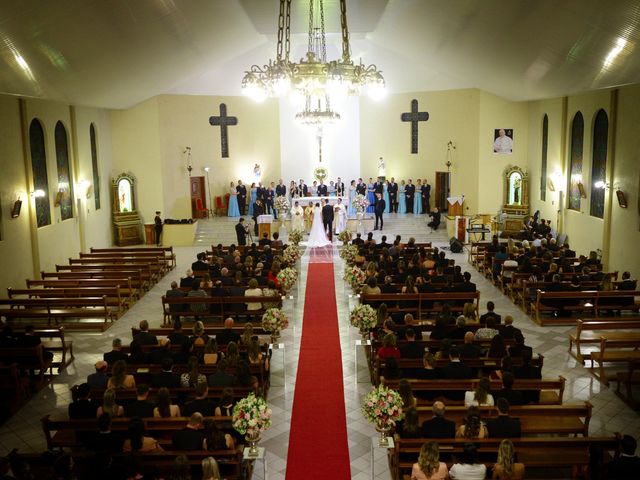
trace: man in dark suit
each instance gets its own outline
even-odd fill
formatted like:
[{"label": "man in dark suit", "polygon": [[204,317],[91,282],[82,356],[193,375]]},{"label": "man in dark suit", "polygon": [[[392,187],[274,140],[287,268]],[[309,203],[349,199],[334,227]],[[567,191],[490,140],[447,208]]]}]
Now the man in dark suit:
[{"label": "man in dark suit", "polygon": [[[173,281],[171,284],[171,289],[167,290],[165,294],[166,298],[176,298],[185,297],[186,293],[182,290],[178,288],[177,282]],[[172,315],[172,319],[174,322],[178,320],[179,316],[177,313],[183,310],[182,304],[175,304],[173,303],[169,305],[169,310],[177,315]]]},{"label": "man in dark suit", "polygon": [[454,438],[456,427],[455,422],[444,418],[445,410],[445,404],[439,400],[433,403],[433,418],[422,423],[422,438]]},{"label": "man in dark suit", "polygon": [[155,388],[159,388],[163,387],[170,388],[175,388],[180,387],[180,376],[172,371],[173,365],[173,360],[169,357],[165,357],[162,361],[162,371],[154,375],[152,379],[152,386]]},{"label": "man in dark suit", "polygon": [[301,196],[303,197],[307,196],[308,192],[308,188],[307,186],[302,179],[300,179],[299,186],[299,191]]},{"label": "man in dark suit", "polygon": [[[514,377],[517,379],[541,379],[542,377],[540,368],[531,364],[532,358],[532,352],[528,350],[523,351],[521,356],[522,360],[522,365],[514,368]],[[522,391],[526,403],[538,403],[540,394],[540,391]]]},{"label": "man in dark suit", "polygon": [[421,189],[422,212],[425,213],[430,211],[430,196],[431,186],[428,184],[426,179],[424,179]]},{"label": "man in dark suit", "polygon": [[205,437],[204,433],[200,431],[203,421],[203,415],[198,412],[192,414],[186,427],[173,433],[172,438],[172,448],[175,450],[184,450],[191,451],[202,450],[203,446],[203,441]]},{"label": "man in dark suit", "polygon": [[390,202],[390,213],[397,213],[398,203],[397,197],[398,193],[398,185],[393,177],[392,177],[389,183],[387,188]]},{"label": "man in dark suit", "polygon": [[510,403],[504,398],[497,399],[498,417],[487,421],[487,427],[490,438],[517,438],[521,437],[521,427],[520,420],[509,416]]},{"label": "man in dark suit", "polygon": [[328,199],[324,199],[324,205],[322,209],[322,214],[323,226],[329,240],[332,241],[332,233],[334,216],[334,212],[333,208],[329,203]]},{"label": "man in dark suit", "polygon": [[362,195],[366,196],[367,192],[367,185],[363,182],[362,178],[359,178],[356,187],[356,194]]},{"label": "man in dark suit", "polygon": [[345,194],[345,187],[344,182],[342,182],[340,177],[338,177],[335,183],[336,193],[337,197],[343,197]]},{"label": "man in dark suit", "polygon": [[90,395],[90,386],[86,383],[79,385],[76,391],[77,399],[68,405],[68,415],[70,419],[95,419],[98,405],[91,401],[89,397]]},{"label": "man in dark suit", "polygon": [[382,195],[384,192],[384,185],[382,181],[381,180],[377,180],[374,184],[373,186],[374,192],[375,194],[379,194],[378,193]]},{"label": "man in dark suit", "polygon": [[106,361],[101,360],[95,363],[95,373],[88,375],[86,384],[87,383],[91,389],[98,390],[102,390],[106,389],[109,378],[107,372],[108,365]]},{"label": "man in dark suit", "polygon": [[427,224],[431,229],[436,230],[438,229],[441,222],[441,215],[437,208],[434,208],[433,212],[427,214],[431,217],[431,221]]},{"label": "man in dark suit", "polygon": [[208,385],[211,387],[230,387],[234,385],[236,380],[235,376],[227,372],[228,364],[227,360],[223,358],[218,363],[216,372],[208,376]]},{"label": "man in dark suit", "polygon": [[276,197],[285,196],[286,196],[286,193],[287,189],[282,180],[283,179],[280,179],[278,184],[275,188],[275,191]]},{"label": "man in dark suit", "polygon": [[186,276],[181,278],[180,281],[180,286],[181,288],[185,287],[187,288],[191,288],[194,278],[193,271],[189,268],[186,272]]},{"label": "man in dark suit", "polygon": [[494,302],[490,301],[487,304],[487,313],[480,316],[480,323],[486,325],[488,318],[493,318],[496,325],[500,324],[501,320],[501,316],[494,312],[495,306]]},{"label": "man in dark suit", "polygon": [[461,346],[459,348],[461,358],[465,359],[469,358],[470,359],[479,358],[481,354],[481,349],[478,345],[474,344],[474,333],[469,331],[464,334],[464,344]]},{"label": "man in dark suit", "polygon": [[238,222],[235,226],[235,230],[237,238],[237,241],[238,245],[243,246],[247,245],[246,244],[246,236],[247,232],[245,228],[244,219],[243,217],[240,217]]},{"label": "man in dark suit", "polygon": [[137,387],[137,396],[135,401],[124,406],[125,416],[129,418],[134,417],[146,418],[153,417],[154,404],[147,401],[149,393],[149,387],[145,384],[139,384]]},{"label": "man in dark suit", "polygon": [[504,321],[505,325],[500,332],[504,339],[514,339],[517,333],[521,333],[520,329],[513,326],[513,317],[510,315],[506,315]]},{"label": "man in dark suit", "polygon": [[606,478],[613,480],[619,480],[636,478],[640,469],[640,458],[635,454],[637,447],[637,442],[634,437],[628,435],[624,435],[620,443],[622,452],[618,458],[616,458],[609,463],[607,467],[607,474]]},{"label": "man in dark suit", "polygon": [[521,357],[527,351],[531,357],[533,352],[532,347],[525,345],[525,341],[524,336],[521,331],[519,331],[514,333],[515,345],[509,346],[509,355],[512,357]]},{"label": "man in dark suit", "polygon": [[87,438],[87,448],[94,452],[121,453],[123,448],[124,438],[121,434],[111,431],[111,416],[107,413],[103,413],[98,419],[98,427],[99,431]]},{"label": "man in dark suit", "polygon": [[233,330],[234,322],[233,318],[229,318],[225,319],[224,326],[225,328],[216,335],[216,341],[218,344],[218,346],[226,346],[229,342],[233,341],[237,343],[240,339],[240,335],[235,331]]},{"label": "man in dark suit", "polygon": [[206,260],[206,253],[201,252],[197,254],[197,260],[191,264],[191,270],[194,272],[199,271],[203,271],[208,272],[209,268],[209,267],[208,263],[204,260]]},{"label": "man in dark suit", "polygon": [[524,397],[520,391],[513,390],[514,376],[511,372],[504,372],[502,380],[503,384],[503,388],[493,394],[494,399],[504,398],[508,401],[510,405],[524,405]]},{"label": "man in dark suit", "polygon": [[237,196],[237,200],[241,216],[245,214],[246,205],[247,191],[246,187],[239,179],[236,188]]},{"label": "man in dark suit", "polygon": [[139,324],[140,332],[133,337],[133,340],[138,342],[140,346],[141,345],[157,345],[158,341],[156,336],[148,332],[149,324],[147,320],[141,320]]},{"label": "man in dark suit", "polygon": [[122,343],[121,338],[114,338],[112,342],[112,350],[103,354],[103,359],[109,364],[107,365],[112,365],[119,360],[128,360],[128,355],[121,351]]},{"label": "man in dark suit", "polygon": [[400,352],[401,358],[421,359],[424,354],[424,346],[416,342],[416,331],[412,328],[407,328],[405,331],[405,335],[406,343],[400,346]]},{"label": "man in dark suit", "polygon": [[413,213],[413,209],[415,190],[415,186],[412,182],[412,179],[409,179],[407,184],[405,187],[406,209],[407,213]]},{"label": "man in dark suit", "polygon": [[323,180],[320,180],[320,183],[317,188],[317,192],[318,196],[327,196],[328,191],[327,187],[323,182]]},{"label": "man in dark suit", "polygon": [[376,193],[376,199],[374,208],[375,220],[375,225],[374,230],[378,230],[378,222],[380,225],[379,230],[383,230],[383,215],[386,205],[386,201],[382,198],[382,194]]},{"label": "man in dark suit", "polygon": [[254,233],[257,238],[258,234],[258,218],[259,216],[264,214],[264,208],[262,200],[259,198],[257,198],[255,204],[254,202],[253,211],[253,215],[252,217],[254,221]]},{"label": "man in dark suit", "polygon": [[201,413],[203,416],[207,417],[214,416],[215,412],[215,406],[214,402],[207,398],[209,392],[207,383],[198,383],[195,390],[195,399],[187,402],[186,403],[182,411],[182,416],[188,417],[197,412]]},{"label": "man in dark suit", "polygon": [[[469,366],[461,362],[459,350],[454,347],[449,352],[450,362],[441,369],[441,378],[446,379],[468,379],[473,378],[473,371]],[[464,391],[448,391],[443,394],[452,400],[462,400],[464,397]]]},{"label": "man in dark suit", "polygon": [[387,237],[386,235],[382,235],[381,240],[381,242],[376,245],[377,248],[381,250],[385,248],[390,248],[392,244],[388,243],[387,241]]}]

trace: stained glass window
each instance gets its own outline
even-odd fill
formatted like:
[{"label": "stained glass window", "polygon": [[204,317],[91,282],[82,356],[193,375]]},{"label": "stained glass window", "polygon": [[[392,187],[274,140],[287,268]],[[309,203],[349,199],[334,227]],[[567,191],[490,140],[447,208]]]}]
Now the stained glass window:
[{"label": "stained glass window", "polygon": [[581,206],[581,195],[580,186],[582,182],[583,143],[584,137],[584,122],[583,115],[578,111],[575,115],[572,123],[571,132],[570,175],[568,198],[569,196],[568,208],[579,211]]},{"label": "stained glass window", "polygon": [[101,208],[100,201],[100,180],[98,164],[96,135],[95,128],[94,124],[90,124],[90,134],[91,154],[92,162],[93,182],[93,186],[95,205],[95,209],[98,210]]},{"label": "stained glass window", "polygon": [[[607,148],[608,148],[608,117],[605,111],[601,108],[596,115],[593,130],[593,146],[591,182],[590,215],[599,218],[603,218],[604,214],[604,206],[605,194],[604,183],[606,176]],[[598,182],[602,182],[598,186],[594,185]]]},{"label": "stained glass window", "polygon": [[547,177],[547,162],[548,140],[548,116],[545,114],[543,118],[542,131],[542,149],[541,158],[540,199],[542,201],[546,201]]},{"label": "stained glass window", "polygon": [[62,221],[73,218],[73,187],[71,179],[69,160],[68,142],[66,128],[59,120],[56,124],[54,133],[55,139],[56,158],[58,179],[58,192],[56,198],[60,205],[61,211],[61,217]]},{"label": "stained glass window", "polygon": [[37,226],[42,227],[51,224],[50,202],[49,197],[47,168],[44,131],[42,125],[38,119],[33,119],[30,125],[29,130],[30,151],[31,155],[34,192],[43,192],[43,195],[35,195],[35,203]]}]

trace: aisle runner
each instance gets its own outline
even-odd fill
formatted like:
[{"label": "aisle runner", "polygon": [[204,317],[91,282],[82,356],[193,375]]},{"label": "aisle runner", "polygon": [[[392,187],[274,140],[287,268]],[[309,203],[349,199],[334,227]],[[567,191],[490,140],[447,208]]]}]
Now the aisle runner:
[{"label": "aisle runner", "polygon": [[[302,335],[293,406],[286,474],[288,480],[313,479],[338,480],[351,479],[346,424],[341,353],[334,285],[333,263],[311,263],[308,270]],[[313,262],[315,254],[310,256]]]}]

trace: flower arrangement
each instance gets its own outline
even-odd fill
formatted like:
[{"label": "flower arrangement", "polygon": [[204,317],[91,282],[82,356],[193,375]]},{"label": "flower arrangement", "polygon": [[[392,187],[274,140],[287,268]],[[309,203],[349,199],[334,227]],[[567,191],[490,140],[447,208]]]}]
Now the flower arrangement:
[{"label": "flower arrangement", "polygon": [[273,334],[277,336],[284,329],[288,327],[288,319],[284,312],[279,308],[268,308],[262,317],[262,326],[264,330]]},{"label": "flower arrangement", "polygon": [[342,244],[347,244],[352,239],[352,235],[351,231],[347,230],[343,230],[338,236],[338,239],[344,243]]},{"label": "flower arrangement", "polygon": [[348,265],[352,265],[358,252],[358,247],[355,245],[345,245],[340,252],[340,256]]},{"label": "flower arrangement", "polygon": [[356,266],[351,266],[345,270],[344,277],[343,277],[346,282],[350,284],[350,285],[354,291],[359,289],[366,279],[366,275],[363,270]]},{"label": "flower arrangement", "polygon": [[371,423],[376,424],[378,428],[390,428],[395,426],[396,422],[402,419],[404,415],[402,409],[402,399],[399,393],[381,384],[377,387],[373,387],[372,391],[365,395],[362,406],[362,412],[365,418]]},{"label": "flower arrangement", "polygon": [[295,284],[297,280],[298,272],[293,268],[289,267],[281,270],[277,275],[277,279],[280,286],[284,292],[288,292]]},{"label": "flower arrangement", "polygon": [[299,229],[295,229],[288,233],[288,235],[289,241],[294,245],[298,245],[302,240],[304,235],[304,231]]},{"label": "flower arrangement", "polygon": [[287,196],[277,196],[275,199],[275,203],[274,203],[276,210],[285,212],[289,210],[289,203],[286,197]]},{"label": "flower arrangement", "polygon": [[246,397],[237,402],[233,409],[232,424],[235,430],[242,434],[249,436],[255,435],[265,431],[271,426],[271,418],[272,412],[263,398],[254,396],[256,395],[252,393]]},{"label": "flower arrangement", "polygon": [[359,194],[354,197],[353,203],[355,210],[359,213],[363,213],[369,205],[369,201],[368,201],[367,197],[361,194]]},{"label": "flower arrangement", "polygon": [[377,311],[369,305],[358,305],[350,312],[350,324],[358,328],[360,332],[364,333],[373,329],[377,324]]},{"label": "flower arrangement", "polygon": [[288,245],[284,250],[282,256],[284,261],[289,265],[295,265],[296,262],[301,256],[300,252],[297,246],[293,245]]}]

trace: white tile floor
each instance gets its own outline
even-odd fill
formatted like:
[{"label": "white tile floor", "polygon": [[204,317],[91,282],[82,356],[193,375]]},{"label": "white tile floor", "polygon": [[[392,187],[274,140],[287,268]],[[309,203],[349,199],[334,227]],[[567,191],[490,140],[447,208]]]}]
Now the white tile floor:
[{"label": "white tile floor", "polygon": [[[69,387],[84,380],[93,369],[93,363],[108,349],[114,337],[121,337],[126,343],[131,338],[130,327],[147,318],[153,325],[159,325],[162,319],[160,297],[172,280],[178,279],[194,259],[196,254],[213,244],[235,242],[234,219],[219,218],[201,222],[195,247],[176,247],[178,268],[169,274],[105,333],[73,333],[75,361],[0,428],[0,456],[17,447],[23,452],[41,452],[46,448],[39,420],[44,414],[65,415],[70,398]],[[565,402],[590,400],[594,407],[590,428],[590,435],[610,435],[617,431],[631,434],[640,439],[640,416],[621,401],[610,388],[604,387],[567,353],[567,337],[570,327],[539,327],[468,264],[466,252],[458,254],[447,253],[470,272],[481,293],[482,306],[489,300],[496,302],[496,311],[502,315],[511,314],[527,338],[527,343],[546,356],[543,376],[551,378],[561,374],[567,378]],[[267,448],[268,479],[281,479],[285,478],[290,420],[302,325],[308,258],[303,256],[301,276],[292,300],[287,300],[284,306],[292,322],[282,337],[286,349],[273,353],[273,385],[269,392],[269,403],[274,412],[273,427],[264,435],[261,445]],[[334,269],[343,363],[345,399],[352,479],[370,479],[370,442],[376,431],[362,418],[359,399],[369,390],[363,352],[358,352],[358,374],[356,378],[354,342],[360,337],[348,322],[349,307],[355,305],[355,299],[349,298],[349,290],[342,280],[342,262],[334,249]],[[405,240],[412,235],[419,241],[431,241],[438,246],[448,246],[445,230],[429,233],[424,216],[390,215],[386,222],[384,234],[390,237],[400,233]],[[375,479],[390,479],[385,455],[377,452],[375,464]],[[377,240],[383,234],[375,231]],[[263,475],[256,471],[256,479]]]}]

